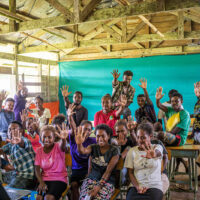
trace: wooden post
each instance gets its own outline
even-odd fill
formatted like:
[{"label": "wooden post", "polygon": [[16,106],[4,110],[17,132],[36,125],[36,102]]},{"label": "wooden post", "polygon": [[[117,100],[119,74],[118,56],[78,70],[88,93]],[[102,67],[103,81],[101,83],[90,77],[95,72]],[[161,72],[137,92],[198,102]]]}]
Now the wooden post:
[{"label": "wooden post", "polygon": [[48,79],[47,86],[47,98],[49,103],[50,101],[50,65],[48,65],[48,77],[47,81]]},{"label": "wooden post", "polygon": [[122,42],[126,42],[127,40],[127,18],[123,18],[121,23],[122,27]]},{"label": "wooden post", "polygon": [[74,0],[74,23],[76,23],[80,22],[80,7],[79,0]]},{"label": "wooden post", "polygon": [[18,71],[18,62],[17,57],[18,49],[18,45],[15,45],[14,48],[14,53],[15,57],[14,61],[13,65],[14,63],[14,67],[13,70],[14,68],[13,72],[15,73],[13,73],[15,76],[16,90],[17,92],[17,86],[19,82]]},{"label": "wooden post", "polygon": [[[107,46],[107,52],[110,52],[111,50],[111,45],[109,43]],[[111,37],[109,33],[107,33],[107,38],[109,39]]]},{"label": "wooden post", "polygon": [[79,46],[78,41],[78,24],[77,24],[75,25],[74,26],[74,38],[73,39],[74,47],[78,47]]},{"label": "wooden post", "polygon": [[[16,14],[16,0],[9,0],[9,11],[15,14]],[[12,19],[9,19],[9,31],[13,32],[16,31],[16,21]]]},{"label": "wooden post", "polygon": [[184,15],[183,11],[179,11],[178,14],[178,39],[183,39],[184,37]]}]

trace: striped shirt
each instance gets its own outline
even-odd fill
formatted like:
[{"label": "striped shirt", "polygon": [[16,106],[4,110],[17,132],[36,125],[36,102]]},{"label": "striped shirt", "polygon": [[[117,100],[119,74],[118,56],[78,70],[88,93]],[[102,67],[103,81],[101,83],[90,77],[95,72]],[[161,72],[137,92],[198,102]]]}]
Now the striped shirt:
[{"label": "striped shirt", "polygon": [[35,154],[32,148],[31,142],[27,139],[23,137],[22,138],[24,142],[24,148],[20,147],[20,146],[15,144],[13,145],[10,143],[9,143],[2,147],[2,149],[5,153],[5,154],[9,156],[9,160],[11,164],[15,169],[16,173],[16,176],[25,178],[29,179],[33,179],[34,175],[34,164]]}]

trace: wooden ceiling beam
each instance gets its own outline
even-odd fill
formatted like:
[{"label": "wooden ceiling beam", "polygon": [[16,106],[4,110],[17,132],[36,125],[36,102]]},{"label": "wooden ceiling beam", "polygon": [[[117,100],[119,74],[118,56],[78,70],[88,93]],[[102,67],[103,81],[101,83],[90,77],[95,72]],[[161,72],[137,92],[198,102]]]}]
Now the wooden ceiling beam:
[{"label": "wooden ceiling beam", "polygon": [[[15,14],[16,12],[16,0],[9,0],[9,10],[10,12]],[[16,31],[16,21],[12,19],[9,19],[9,29],[12,33],[12,31]]]},{"label": "wooden ceiling beam", "polygon": [[[20,22],[17,24],[18,29],[14,32],[20,32],[34,30],[38,29],[53,28],[57,27],[70,26],[74,25],[74,23],[70,22],[69,22],[67,17],[63,15],[59,16],[33,20],[28,21]],[[91,23],[106,22],[108,19],[111,20],[124,17],[125,14],[126,16],[126,13],[124,13],[124,15],[120,13],[119,14],[115,16],[116,17],[111,19],[108,17],[110,16],[105,14],[105,15],[101,17],[104,18],[98,21],[88,21],[82,22],[82,24],[87,23]],[[0,34],[5,34],[10,33],[8,25],[5,25],[1,26]],[[156,27],[147,20],[145,19],[146,17],[139,15],[141,19],[147,23],[154,31],[157,31]],[[166,14],[164,13],[169,13],[169,11],[163,11],[158,13]],[[185,9],[178,9],[185,11],[185,10],[189,10],[189,8]],[[162,32],[161,34],[158,30],[158,34],[162,37]],[[135,18],[138,15],[134,15]],[[156,14],[158,14],[157,13],[153,13]],[[151,15],[153,15],[152,13]],[[129,17],[131,17],[130,15]]]},{"label": "wooden ceiling beam", "polygon": [[0,57],[1,59],[14,60],[15,60],[17,56],[17,59],[18,61],[32,63],[50,65],[56,65],[58,64],[57,61],[50,60],[37,58],[30,57],[26,56],[18,55],[16,56],[15,54],[0,52]]},{"label": "wooden ceiling beam", "polygon": [[74,20],[74,16],[73,13],[60,3],[59,1],[55,0],[44,0],[47,2],[53,7],[57,10],[62,14],[68,18],[71,22]]},{"label": "wooden ceiling beam", "polygon": [[141,30],[146,24],[146,23],[142,21],[142,22],[137,25],[133,30],[132,32],[127,35],[127,42],[128,42],[135,36],[137,32]]},{"label": "wooden ceiling beam", "polygon": [[138,17],[151,28],[152,28],[154,32],[158,34],[160,37],[164,37],[164,35],[159,31],[158,30],[145,16],[141,15],[138,16]]},{"label": "wooden ceiling beam", "polygon": [[121,41],[121,35],[114,31],[113,29],[106,25],[102,23],[101,26],[102,24],[103,29],[107,32],[114,38],[119,41]]},{"label": "wooden ceiling beam", "polygon": [[[23,21],[32,20],[32,16],[31,18],[29,17],[20,15],[15,13],[10,12],[5,8],[1,8],[0,6],[0,15],[2,14],[8,18],[11,19],[21,22]],[[41,29],[44,31],[56,36],[60,38],[66,39],[65,35],[64,37],[63,35],[67,34],[65,33],[69,33],[74,34],[66,30],[53,28],[48,28],[46,29]],[[7,24],[6,22],[5,24]],[[81,37],[80,35],[79,37]]]},{"label": "wooden ceiling beam", "polygon": [[84,21],[86,18],[87,20],[87,18],[95,8],[101,1],[102,0],[90,0],[90,1],[83,9],[81,13],[81,21]]},{"label": "wooden ceiling beam", "polygon": [[[164,38],[162,38],[157,34],[150,34],[136,35],[133,40],[130,41],[129,44],[137,42],[141,42],[156,41],[158,42],[168,40],[178,40],[178,34],[175,32],[169,32],[171,33],[166,33],[164,34]],[[124,44],[113,38],[105,38],[103,39],[83,40],[79,41],[79,47],[93,47],[105,45]],[[32,47],[28,47],[23,51],[19,52],[22,53],[28,53],[40,51],[52,51],[56,49],[52,47],[44,45],[37,45],[39,46]],[[193,31],[189,33],[185,33],[184,38],[183,40],[198,39],[200,39],[200,31]],[[75,47],[73,43],[74,42],[66,42],[64,43],[54,44],[57,48],[64,49],[74,48]],[[126,44],[128,43],[123,43]]]},{"label": "wooden ceiling beam", "polygon": [[143,49],[139,49],[127,50],[111,52],[106,54],[105,52],[98,53],[82,54],[74,55],[70,55],[64,56],[61,60],[61,62],[66,61],[87,60],[102,59],[121,58],[132,58],[143,57],[159,55],[176,55],[187,54],[200,53],[200,45],[196,46],[181,46],[167,47],[157,48]]},{"label": "wooden ceiling beam", "polygon": [[[100,25],[96,28],[83,37],[83,40],[89,40],[93,38],[98,35],[104,31],[103,27],[101,26],[101,22]],[[119,22],[121,20],[119,19],[113,19],[115,20],[111,20],[111,21],[106,23],[107,26],[111,26]]]},{"label": "wooden ceiling beam", "polygon": [[130,5],[130,2],[127,0],[114,0],[121,5],[125,6]]}]

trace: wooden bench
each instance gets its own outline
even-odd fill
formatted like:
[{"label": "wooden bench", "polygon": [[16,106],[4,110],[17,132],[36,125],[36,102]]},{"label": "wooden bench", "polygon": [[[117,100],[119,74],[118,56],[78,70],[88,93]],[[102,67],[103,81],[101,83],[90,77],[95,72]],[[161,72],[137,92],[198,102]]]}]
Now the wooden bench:
[{"label": "wooden bench", "polygon": [[[170,159],[169,164],[168,175],[170,183],[172,182],[184,184],[188,184],[189,186],[189,192],[193,192],[194,194],[194,200],[198,199],[197,198],[198,184],[198,176],[197,169],[196,160],[199,154],[200,149],[200,145],[183,145],[185,146],[181,146],[175,147],[177,146],[172,146],[166,147],[166,148],[168,152],[171,156],[171,161]],[[189,168],[189,170],[188,174],[183,172],[175,172],[175,162],[176,158],[187,158],[189,163],[188,170]],[[188,175],[189,177],[189,181],[182,181],[173,179],[174,177],[174,175]],[[192,183],[194,179],[194,187]]]}]

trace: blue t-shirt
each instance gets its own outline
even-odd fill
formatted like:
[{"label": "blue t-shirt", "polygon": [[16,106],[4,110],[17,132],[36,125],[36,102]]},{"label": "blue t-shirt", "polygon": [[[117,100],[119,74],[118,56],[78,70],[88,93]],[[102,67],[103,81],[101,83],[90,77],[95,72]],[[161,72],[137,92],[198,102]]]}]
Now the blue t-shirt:
[{"label": "blue t-shirt", "polygon": [[[75,141],[75,137],[73,135],[69,134],[70,150],[70,151],[72,158],[72,169],[82,169],[87,170],[88,168],[88,163],[89,155],[84,154],[84,155],[79,153],[77,149],[77,145]],[[96,138],[88,137],[84,142],[82,145],[84,146],[82,147],[86,147],[92,144],[96,144]]]},{"label": "blue t-shirt", "polygon": [[4,109],[3,108],[0,112],[0,135],[1,135],[3,140],[5,140],[7,136],[8,127],[11,122],[15,120],[15,117],[14,112],[8,111],[7,111]]}]

